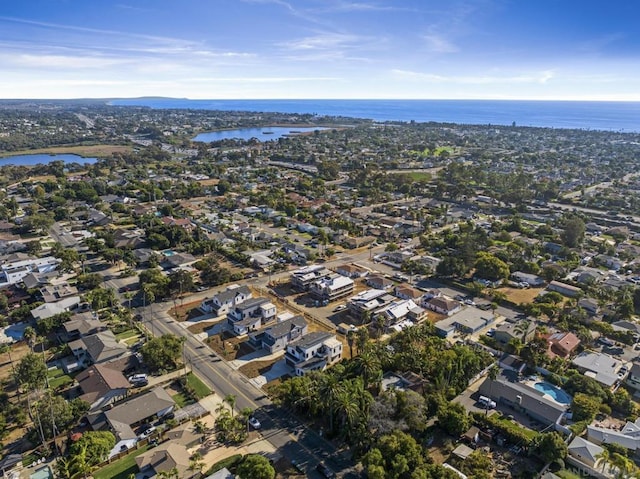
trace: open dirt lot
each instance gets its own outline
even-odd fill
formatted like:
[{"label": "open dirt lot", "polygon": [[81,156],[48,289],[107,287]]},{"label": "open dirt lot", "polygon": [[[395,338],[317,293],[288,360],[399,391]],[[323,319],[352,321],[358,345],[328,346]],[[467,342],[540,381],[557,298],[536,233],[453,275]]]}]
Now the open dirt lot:
[{"label": "open dirt lot", "polygon": [[508,287],[497,288],[497,291],[503,292],[506,296],[508,300],[512,302],[517,304],[524,303],[530,303],[546,288],[536,288],[520,289]]}]

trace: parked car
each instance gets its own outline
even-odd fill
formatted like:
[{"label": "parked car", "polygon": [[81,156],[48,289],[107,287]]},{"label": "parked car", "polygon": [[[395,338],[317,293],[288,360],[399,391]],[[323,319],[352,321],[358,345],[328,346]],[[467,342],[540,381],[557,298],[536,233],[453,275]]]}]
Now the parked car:
[{"label": "parked car", "polygon": [[156,427],[154,426],[150,426],[152,427],[147,428],[143,433],[138,436],[138,440],[141,441],[148,438],[150,436],[156,431]]},{"label": "parked car", "polygon": [[145,374],[134,374],[134,375],[127,378],[131,384],[132,384],[145,381],[149,382],[149,377]]},{"label": "parked car", "polygon": [[303,464],[299,461],[295,459],[291,460],[291,463],[296,470],[301,473],[305,473],[305,469]]},{"label": "parked car", "polygon": [[320,462],[316,467],[316,470],[326,478],[329,479],[335,479],[336,475],[324,462]]},{"label": "parked car", "polygon": [[248,422],[251,427],[255,429],[259,429],[261,428],[261,424],[259,420],[253,416],[251,416],[248,418]]}]

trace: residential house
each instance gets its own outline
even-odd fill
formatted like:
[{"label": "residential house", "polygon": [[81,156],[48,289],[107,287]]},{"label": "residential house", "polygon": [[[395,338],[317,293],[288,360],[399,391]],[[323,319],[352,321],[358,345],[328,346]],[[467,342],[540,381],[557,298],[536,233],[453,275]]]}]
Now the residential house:
[{"label": "residential house", "polygon": [[205,479],[236,479],[236,478],[235,474],[233,474],[225,467],[214,473],[206,477]]},{"label": "residential house", "polygon": [[611,323],[611,325],[614,331],[625,332],[632,335],[636,341],[640,340],[640,324],[632,321],[625,320],[622,320]]},{"label": "residential house", "polygon": [[556,426],[561,424],[564,415],[568,408],[569,404],[561,404],[549,398],[542,392],[524,383],[514,380],[510,376],[502,374],[498,376],[494,381],[488,378],[482,383],[479,390],[480,394],[489,397],[498,403],[506,406],[548,426],[552,425]]},{"label": "residential house", "polygon": [[512,272],[511,277],[514,281],[527,283],[533,287],[538,287],[542,286],[546,283],[543,278],[537,275],[526,273],[519,271],[517,271],[513,273]]},{"label": "residential house", "polygon": [[101,363],[109,361],[130,353],[129,349],[123,344],[118,341],[115,336],[109,329],[92,335],[82,337],[69,343],[71,351],[78,361],[80,365],[88,366],[88,365]]},{"label": "residential house", "polygon": [[105,364],[96,364],[77,374],[75,379],[83,393],[79,398],[90,404],[89,410],[95,410],[103,408],[110,404],[125,398],[131,385],[121,372],[115,369],[111,369]]},{"label": "residential house", "polygon": [[114,242],[114,248],[119,249],[124,249],[133,250],[141,247],[145,242],[145,232],[141,229],[123,229],[119,228],[113,232]]},{"label": "residential house", "polygon": [[137,263],[141,265],[148,263],[153,256],[158,256],[158,252],[155,251],[149,248],[139,248],[132,251],[133,256],[134,256]]},{"label": "residential house", "polygon": [[71,296],[78,296],[78,291],[77,287],[69,285],[66,281],[55,285],[47,285],[43,287],[39,290],[40,295],[45,303],[52,303]]},{"label": "residential house", "polygon": [[93,430],[110,429],[116,437],[116,444],[110,453],[109,458],[121,451],[122,446],[133,447],[137,441],[137,435],[133,429],[139,425],[152,422],[156,418],[164,417],[175,409],[175,402],[163,387],[158,386],[146,392],[134,396],[101,413],[90,414],[88,418]]},{"label": "residential house", "polygon": [[286,346],[285,363],[294,369],[296,375],[301,376],[312,370],[323,370],[340,360],[342,356],[342,343],[338,340],[334,334],[320,331],[310,333]]},{"label": "residential house", "polygon": [[50,283],[51,279],[56,277],[57,273],[54,271],[46,273],[30,273],[22,278],[22,283],[27,290],[39,289],[46,285]]},{"label": "residential house", "polygon": [[423,304],[432,298],[441,297],[443,296],[443,294],[439,289],[433,288],[425,291],[421,299],[422,304],[420,304],[424,307],[427,307]]},{"label": "residential house", "polygon": [[392,280],[380,275],[370,275],[366,278],[365,282],[369,287],[380,290],[385,290],[391,288],[396,284]]},{"label": "residential house", "polygon": [[15,253],[0,259],[0,286],[15,284],[21,281],[26,276],[31,273],[48,273],[56,270],[61,260],[57,259],[52,256],[48,256],[40,258],[33,257],[27,254],[21,253]]},{"label": "residential house", "polygon": [[107,326],[101,321],[97,319],[94,319],[92,313],[81,313],[73,316],[70,320],[63,323],[62,326],[64,332],[62,333],[61,338],[65,343],[78,339],[81,337],[92,335],[107,330]]},{"label": "residential house", "polygon": [[580,463],[584,464],[591,468],[595,469],[597,464],[600,460],[603,449],[602,447],[587,440],[577,435],[568,446],[568,453],[569,457],[575,459]]},{"label": "residential house", "polygon": [[436,332],[440,337],[447,337],[455,331],[459,331],[465,334],[472,334],[477,332],[491,324],[495,320],[494,316],[476,308],[467,308],[440,321],[435,324]]},{"label": "residential house", "polygon": [[355,318],[363,322],[367,317],[370,319],[374,312],[393,302],[396,298],[385,291],[380,289],[370,289],[361,292],[350,298],[347,302],[347,307],[350,314]]},{"label": "residential house", "polygon": [[394,295],[401,299],[412,300],[419,304],[424,294],[423,292],[406,284],[399,284],[394,289]]},{"label": "residential house", "polygon": [[167,431],[164,436],[167,440],[179,443],[189,448],[194,446],[202,442],[205,436],[203,433],[199,433],[196,431],[196,427],[192,421],[188,421],[174,428]]},{"label": "residential house", "polygon": [[312,265],[310,266],[304,267],[292,272],[290,275],[291,286],[298,291],[308,291],[311,284],[316,281],[332,274],[330,270],[321,265]]},{"label": "residential house", "polygon": [[637,391],[640,391],[640,364],[634,362],[631,367],[629,374],[626,380],[626,384]]},{"label": "residential house", "polygon": [[574,274],[576,272],[575,281],[581,284],[588,285],[593,285],[600,282],[604,279],[603,275],[603,271],[593,268],[586,267],[582,267],[578,270],[571,273]]},{"label": "residential house", "polygon": [[32,315],[36,321],[49,318],[62,313],[70,311],[78,307],[80,303],[80,296],[70,296],[53,303],[45,303],[31,310]]},{"label": "residential house", "polygon": [[201,473],[191,468],[191,455],[184,444],[168,441],[137,456],[135,461],[140,471],[149,473],[154,477],[158,477],[162,473],[169,473],[173,470],[177,471],[177,477],[184,479],[188,479],[201,476]]},{"label": "residential house", "polygon": [[111,219],[104,213],[98,210],[94,209],[89,209],[87,217],[87,224],[94,226],[105,226],[111,223]]},{"label": "residential house", "polygon": [[583,293],[582,289],[568,284],[557,281],[551,281],[546,289],[549,291],[554,291],[568,297],[576,297]]},{"label": "residential house", "polygon": [[584,309],[588,315],[593,316],[597,315],[599,312],[599,305],[597,300],[592,298],[588,298],[580,298],[577,303],[578,307]]},{"label": "residential house", "polygon": [[354,282],[351,278],[343,276],[339,274],[332,274],[312,282],[309,287],[309,291],[312,297],[325,302],[330,302],[347,296],[353,293],[354,287]]},{"label": "residential house", "polygon": [[285,349],[288,344],[298,339],[307,334],[308,330],[307,322],[303,316],[298,315],[277,323],[266,328],[262,331],[251,338],[252,343],[267,350],[271,354]]},{"label": "residential house", "polygon": [[606,255],[597,255],[594,259],[597,263],[602,265],[614,271],[618,271],[624,267],[624,262],[618,258]]},{"label": "residential house", "polygon": [[368,274],[368,270],[362,267],[355,264],[344,264],[336,267],[336,272],[346,277],[354,279],[364,277]]},{"label": "residential house", "polygon": [[573,359],[572,363],[579,371],[601,383],[603,385],[610,388],[618,384],[623,377],[619,373],[623,365],[622,362],[606,354],[589,351],[584,351]]},{"label": "residential house", "polygon": [[493,339],[503,346],[506,346],[511,340],[519,340],[522,344],[526,344],[534,338],[536,329],[536,324],[534,321],[524,320],[514,322],[504,322],[495,328]]},{"label": "residential house", "polygon": [[608,427],[604,427],[597,425],[591,425],[587,426],[587,439],[596,444],[616,444],[635,453],[640,452],[640,417],[635,422],[627,421],[625,425],[620,429],[616,429]]},{"label": "residential house", "polygon": [[444,314],[450,316],[456,313],[462,309],[462,306],[460,302],[444,296],[435,297],[423,302],[423,306],[427,308],[440,314]]},{"label": "residential house", "polygon": [[407,320],[414,324],[425,319],[426,315],[426,311],[415,304],[413,300],[407,299],[409,300],[397,300],[375,311],[375,316],[383,316],[385,327],[389,327],[402,321]]},{"label": "residential house", "polygon": [[239,305],[238,305],[227,314],[227,321],[236,335],[243,335],[260,328],[261,325],[275,318],[277,310],[275,305],[266,298],[250,298]]},{"label": "residential house", "polygon": [[173,269],[187,266],[192,264],[198,261],[196,257],[189,253],[176,253],[169,256],[165,256],[162,262],[166,269]]},{"label": "residential house", "polygon": [[200,307],[201,310],[206,313],[213,313],[216,317],[227,313],[232,309],[249,299],[253,297],[251,291],[247,286],[229,285],[226,290],[219,293],[212,298],[203,300]]},{"label": "residential house", "polygon": [[548,346],[546,354],[551,358],[558,357],[567,358],[574,352],[581,342],[579,338],[574,333],[568,332],[558,332],[547,335],[546,339],[548,344]]},{"label": "residential house", "polygon": [[162,223],[167,226],[179,226],[185,229],[191,231],[194,227],[194,225],[189,218],[175,218],[171,216],[166,216],[161,218]]}]

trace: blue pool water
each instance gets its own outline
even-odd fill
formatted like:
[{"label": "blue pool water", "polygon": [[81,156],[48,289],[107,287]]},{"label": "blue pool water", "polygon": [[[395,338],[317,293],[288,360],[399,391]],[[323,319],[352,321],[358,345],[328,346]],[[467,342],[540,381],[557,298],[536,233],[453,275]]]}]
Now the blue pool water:
[{"label": "blue pool water", "polygon": [[170,257],[176,254],[173,250],[165,250],[164,252],[163,250],[163,255],[167,257]]},{"label": "blue pool water", "polygon": [[36,471],[32,474],[30,475],[30,479],[52,479],[53,475],[50,467],[48,466],[47,466],[43,468]]},{"label": "blue pool water", "polygon": [[571,404],[572,398],[567,393],[553,385],[549,383],[545,382],[538,382],[534,384],[534,388],[539,391],[549,395],[557,402],[563,404]]}]

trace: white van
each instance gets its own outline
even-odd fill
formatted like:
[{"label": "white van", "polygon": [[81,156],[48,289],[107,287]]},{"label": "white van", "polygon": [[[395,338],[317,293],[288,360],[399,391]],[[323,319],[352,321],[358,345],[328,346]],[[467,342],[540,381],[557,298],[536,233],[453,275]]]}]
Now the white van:
[{"label": "white van", "polygon": [[492,409],[496,407],[496,402],[485,396],[480,396],[478,400],[478,402],[483,408],[488,409]]}]

